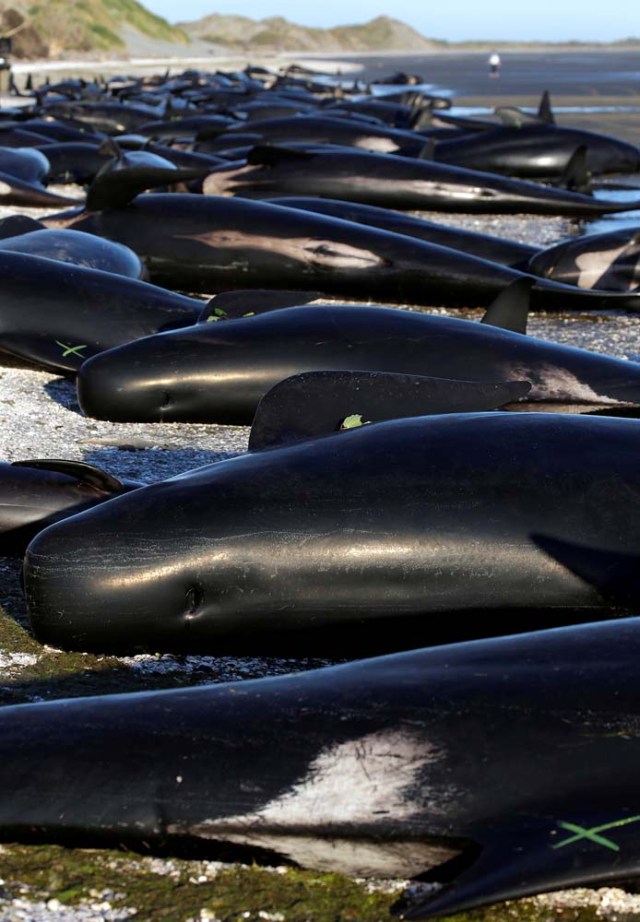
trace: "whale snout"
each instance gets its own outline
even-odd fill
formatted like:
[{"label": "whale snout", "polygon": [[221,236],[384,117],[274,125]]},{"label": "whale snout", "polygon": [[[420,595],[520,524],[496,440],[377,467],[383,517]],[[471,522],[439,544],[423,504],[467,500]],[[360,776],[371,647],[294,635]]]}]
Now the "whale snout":
[{"label": "whale snout", "polygon": [[98,355],[83,363],[77,376],[77,394],[81,409],[89,417],[119,422],[144,421],[160,421],[173,401],[168,381],[155,376],[152,370],[138,367],[129,363],[126,353],[119,356],[117,348]]},{"label": "whale snout", "polygon": [[24,565],[24,587],[32,630],[40,641],[63,649],[79,649],[100,652],[127,652],[149,650],[149,635],[154,636],[154,644],[178,646],[201,620],[206,600],[203,586],[188,564],[166,553],[160,540],[155,542],[132,525],[129,531],[125,519],[111,523],[105,518],[94,519],[81,514],[42,531],[27,548]]}]

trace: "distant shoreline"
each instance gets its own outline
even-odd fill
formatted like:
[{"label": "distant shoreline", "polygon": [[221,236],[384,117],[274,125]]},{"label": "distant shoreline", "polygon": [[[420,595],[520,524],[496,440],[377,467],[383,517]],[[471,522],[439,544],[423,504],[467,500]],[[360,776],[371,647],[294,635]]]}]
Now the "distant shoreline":
[{"label": "distant shoreline", "polygon": [[95,53],[68,59],[16,58],[13,63],[13,70],[19,73],[29,68],[60,70],[65,67],[76,69],[84,65],[106,67],[116,67],[126,64],[138,66],[152,66],[175,61],[204,64],[213,62],[246,60],[257,61],[287,59],[317,59],[322,60],[383,58],[439,55],[481,54],[496,49],[503,53],[514,54],[547,53],[629,53],[640,52],[640,39],[626,42],[596,43],[563,42],[559,43],[541,42],[528,42],[475,41],[441,44],[434,40],[433,47],[418,50],[414,49],[358,51],[343,49],[324,51],[285,49],[271,51],[263,49],[253,51],[216,48],[204,55],[201,50],[202,45],[198,43],[199,53],[188,55],[188,46],[176,45],[175,54],[165,52],[141,56],[100,54]]}]

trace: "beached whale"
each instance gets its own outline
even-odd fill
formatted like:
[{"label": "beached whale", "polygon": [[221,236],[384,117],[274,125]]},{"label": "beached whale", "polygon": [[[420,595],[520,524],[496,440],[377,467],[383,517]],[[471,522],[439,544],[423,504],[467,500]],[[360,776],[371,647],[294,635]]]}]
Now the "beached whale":
[{"label": "beached whale", "polygon": [[0,295],[0,348],[45,368],[73,374],[86,358],[120,343],[161,330],[195,322],[203,306],[203,302],[159,287],[138,279],[41,256],[29,255],[3,247],[0,240],[0,274],[3,280]]},{"label": "beached whale", "polygon": [[294,862],[307,868],[380,878],[426,876],[446,886],[398,907],[405,919],[422,919],[559,888],[600,885],[637,876],[639,857],[636,793],[640,761],[640,740],[631,730],[638,718],[637,671],[640,643],[638,618],[383,656],[294,675],[211,686],[74,699],[5,707],[0,710],[0,835],[13,841],[41,839],[95,845],[146,842],[170,847],[174,840],[207,843],[210,857]]},{"label": "beached whale", "polygon": [[630,211],[640,208],[640,199],[634,202],[613,201],[483,171],[433,161],[356,150],[290,149],[278,146],[258,145],[249,152],[246,163],[217,167],[202,182],[204,194],[231,195],[262,199],[290,195],[305,195],[312,191],[317,196],[347,200],[397,209],[484,213],[522,213],[583,216]]},{"label": "beached whale", "polygon": [[392,209],[346,201],[307,196],[288,196],[268,200],[285,207],[301,209],[371,226],[460,250],[487,260],[525,271],[529,260],[539,252],[538,248],[509,239],[442,224]]},{"label": "beached whale", "polygon": [[[500,327],[491,307],[484,323],[373,306],[319,305],[283,308],[238,319],[200,323],[124,344],[83,362],[78,374],[78,396],[82,410],[89,416],[123,422],[181,421],[249,424],[263,394],[284,378],[303,371],[384,371],[489,383],[527,380],[532,386],[527,400],[599,404],[640,403],[640,364],[554,343]],[[507,323],[520,320],[526,323],[526,293],[510,289],[500,297],[506,304]],[[217,320],[216,299],[202,316]],[[528,283],[525,279],[514,284],[523,289]],[[252,312],[248,295],[246,311]]]},{"label": "beached whale", "polygon": [[310,651],[381,650],[590,620],[631,611],[640,599],[640,575],[622,564],[640,540],[640,470],[637,464],[640,430],[637,420],[556,414],[490,412],[394,419],[219,462],[133,492],[47,528],[28,546],[24,566],[24,587],[33,630],[40,641],[64,648],[131,653],[139,650],[207,652]]},{"label": "beached whale", "polygon": [[[49,207],[77,204],[78,199],[54,193],[48,190],[45,185],[49,170],[49,164],[43,153],[33,148],[16,149],[0,147],[0,204],[30,207]],[[0,144],[4,138],[0,130]]]},{"label": "beached whale", "polygon": [[[512,282],[524,276],[522,272],[457,250],[398,234],[294,208],[239,198],[177,193],[136,195],[126,207],[109,207],[109,200],[123,194],[127,181],[125,170],[110,174],[115,188],[105,181],[101,200],[93,204],[94,211],[75,210],[50,216],[43,222],[49,227],[69,227],[129,245],[142,259],[152,282],[184,291],[213,293],[238,288],[310,289],[344,297],[420,305],[484,306]],[[615,309],[637,311],[640,307],[640,295],[605,291],[586,291],[541,278],[530,293],[533,309]],[[90,188],[88,199],[95,198]]]},{"label": "beached whale", "polygon": [[2,221],[2,231],[6,230],[9,236],[0,238],[0,250],[23,253],[30,256],[38,256],[138,279],[144,276],[144,268],[140,259],[131,249],[121,244],[78,231],[62,229],[49,229],[35,221],[33,229],[22,231],[17,225],[15,235],[9,234],[13,216]]},{"label": "beached whale", "polygon": [[640,260],[640,227],[626,227],[600,234],[581,234],[567,238],[549,247],[541,249],[509,239],[449,226],[390,209],[339,200],[292,196],[270,199],[273,203],[331,216],[399,233],[466,252],[479,257],[584,289],[595,288],[603,290],[634,291],[640,283],[638,264]]},{"label": "beached whale", "polygon": [[501,126],[449,140],[438,138],[433,155],[437,161],[467,168],[532,179],[562,175],[575,150],[581,146],[585,149],[586,168],[593,175],[612,173],[637,172],[640,168],[640,151],[637,146],[607,135],[575,128],[561,127],[551,124],[538,123],[518,126]]}]

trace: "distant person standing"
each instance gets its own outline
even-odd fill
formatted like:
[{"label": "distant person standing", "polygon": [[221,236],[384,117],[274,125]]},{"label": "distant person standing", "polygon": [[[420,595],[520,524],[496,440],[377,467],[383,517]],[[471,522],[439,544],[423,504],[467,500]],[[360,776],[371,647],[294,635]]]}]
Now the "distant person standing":
[{"label": "distant person standing", "polygon": [[493,78],[500,76],[501,61],[500,57],[497,51],[493,51],[490,55],[488,59],[489,71],[489,76]]}]

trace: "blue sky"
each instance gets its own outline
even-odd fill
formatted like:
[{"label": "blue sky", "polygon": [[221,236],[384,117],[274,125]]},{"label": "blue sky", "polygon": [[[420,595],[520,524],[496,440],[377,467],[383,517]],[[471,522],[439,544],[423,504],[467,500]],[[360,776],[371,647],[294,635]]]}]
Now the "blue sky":
[{"label": "blue sky", "polygon": [[320,3],[294,3],[290,0],[183,0],[178,4],[173,0],[141,0],[147,8],[172,22],[193,20],[212,13],[235,13],[258,19],[278,14],[303,25],[326,27],[343,24],[362,23],[382,14],[390,15],[409,24],[426,36],[450,40],[478,39],[611,41],[640,34],[640,19],[634,12],[634,5],[625,0],[588,0],[580,5],[574,0],[528,0],[517,2],[509,0],[446,0],[436,3],[425,0],[395,0],[391,2],[365,4],[348,0],[324,0]]}]

